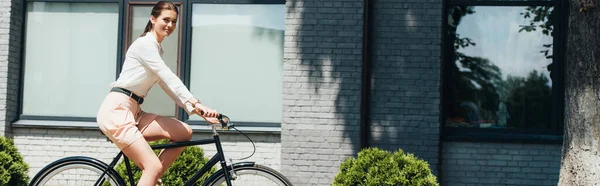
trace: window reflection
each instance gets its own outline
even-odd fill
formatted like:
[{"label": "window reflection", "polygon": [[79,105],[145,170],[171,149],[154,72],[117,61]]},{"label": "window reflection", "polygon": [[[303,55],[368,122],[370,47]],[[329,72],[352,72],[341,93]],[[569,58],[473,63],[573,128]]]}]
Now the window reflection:
[{"label": "window reflection", "polygon": [[446,117],[446,127],[507,128],[550,128],[550,122],[552,90],[552,76],[551,72],[552,56],[553,27],[550,21],[554,8],[542,6],[522,7],[464,6],[455,6],[448,9],[448,25],[447,29],[448,45],[453,47],[448,49],[445,67],[446,90],[444,94]]},{"label": "window reflection", "polygon": [[[118,42],[118,31],[119,7],[118,3],[74,3],[52,2],[26,2],[26,14],[24,22],[24,33],[25,38],[23,58],[24,62],[22,114],[32,116],[71,117],[95,117],[99,106],[106,95],[107,87],[114,80],[115,74],[117,52],[114,48]],[[87,100],[84,104],[73,105],[73,100]],[[8,48],[2,48],[1,51],[8,51]],[[8,27],[4,30],[8,33]]]},{"label": "window reflection", "polygon": [[[149,91],[145,100],[141,106],[146,112],[175,117],[177,108],[176,105],[167,94],[165,94],[158,84],[155,84]],[[131,21],[128,26],[128,47],[137,39],[138,39],[143,32],[147,23],[148,23],[153,6],[152,4],[138,4],[130,6],[130,15],[129,20]],[[162,57],[168,67],[178,75],[179,43],[180,22],[179,20],[176,26],[178,27],[170,36],[165,38],[161,44],[162,48],[164,52]],[[181,12],[181,7],[178,7]]]},{"label": "window reflection", "polygon": [[[192,4],[192,27],[190,81],[191,92],[213,109],[223,111],[230,115],[234,115],[237,121],[265,123],[280,123],[282,116],[283,50],[285,23],[285,4]],[[197,116],[190,116],[190,120],[204,120]],[[256,109],[256,105],[260,105],[261,109]]]}]

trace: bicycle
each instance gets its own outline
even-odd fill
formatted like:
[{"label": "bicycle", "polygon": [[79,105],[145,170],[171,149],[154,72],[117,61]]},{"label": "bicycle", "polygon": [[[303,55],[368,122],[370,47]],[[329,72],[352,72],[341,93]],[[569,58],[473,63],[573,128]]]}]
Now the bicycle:
[{"label": "bicycle", "polygon": [[[221,125],[212,125],[213,139],[209,139],[193,140],[166,144],[152,145],[152,150],[169,148],[184,147],[195,145],[215,144],[217,151],[213,157],[184,184],[186,186],[192,185],[219,162],[221,169],[212,174],[203,184],[203,186],[213,186],[226,184],[227,186],[238,185],[269,185],[292,186],[291,182],[284,176],[274,169],[251,162],[243,162],[233,163],[225,158],[217,129],[225,130],[234,129],[242,134],[252,142],[255,151],[256,149],[253,141],[247,135],[236,129],[227,116],[220,114],[218,118]],[[74,179],[81,182],[74,185],[90,185],[92,182],[96,186],[107,184],[114,186],[126,186],[126,181],[113,169],[123,156],[130,185],[135,185],[130,163],[128,159],[121,150],[109,165],[95,158],[83,156],[76,156],[66,157],[55,161],[42,168],[33,178],[29,185],[36,186],[64,185],[64,179],[57,174],[74,169],[87,169],[88,172],[77,171]],[[255,175],[263,180],[246,180],[246,175],[250,176]],[[52,179],[56,176],[58,176],[57,180]],[[66,185],[73,185],[72,183],[66,183]]]}]

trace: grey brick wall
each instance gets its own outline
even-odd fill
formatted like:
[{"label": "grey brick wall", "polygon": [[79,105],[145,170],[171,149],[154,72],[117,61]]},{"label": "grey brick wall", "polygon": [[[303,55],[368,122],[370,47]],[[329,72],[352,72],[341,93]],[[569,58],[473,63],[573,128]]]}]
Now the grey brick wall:
[{"label": "grey brick wall", "polygon": [[10,28],[10,21],[11,1],[7,0],[2,0],[0,3],[0,12],[9,12],[9,14],[4,13],[0,14],[0,136],[6,136],[8,132],[8,126],[5,121],[6,115],[6,98],[5,93],[7,90],[8,63],[9,53],[9,40],[10,36],[9,32]]},{"label": "grey brick wall", "polygon": [[443,142],[442,168],[444,185],[552,185],[556,185],[558,181],[561,158],[561,145],[539,144],[520,144],[498,143],[452,142]]},{"label": "grey brick wall", "polygon": [[362,35],[362,0],[307,0],[303,1],[289,0],[286,4],[286,24],[284,50],[283,81],[283,117],[281,138],[282,158],[282,172],[296,185],[331,185],[342,161],[347,157],[355,155],[360,145],[359,137],[360,95]]},{"label": "grey brick wall", "polygon": [[10,136],[10,122],[16,118],[18,99],[19,75],[21,41],[22,19],[22,6],[23,1],[13,0],[0,0],[0,27],[0,136]]},{"label": "grey brick wall", "polygon": [[[31,178],[45,166],[50,163],[61,158],[69,156],[87,156],[95,158],[108,163],[118,154],[118,149],[96,130],[52,129],[30,128],[15,128],[13,133],[15,144],[25,161],[29,166],[29,176]],[[259,164],[268,166],[276,170],[280,170],[280,154],[281,150],[279,134],[270,134],[248,133],[247,135],[256,143],[256,153],[250,158],[242,161],[253,161]],[[220,133],[224,152],[227,157],[235,159],[243,158],[251,154],[253,150],[252,144],[242,135],[229,133]],[[205,157],[209,158],[213,156],[217,148],[212,144],[198,146],[205,150]],[[203,139],[212,138],[212,133],[200,132],[194,134],[193,139]]]},{"label": "grey brick wall", "polygon": [[379,0],[374,2],[373,19],[373,46],[371,104],[371,134],[370,145],[392,151],[400,148],[428,161],[432,169],[437,173],[439,146],[439,122],[441,47],[441,30],[442,8],[441,1],[419,0],[404,1],[390,0]]},{"label": "grey brick wall", "polygon": [[23,10],[24,5],[25,1],[15,0],[11,0],[11,16],[10,41],[8,72],[7,82],[6,113],[6,122],[7,124],[17,119],[19,111],[18,109],[19,101],[19,95],[21,71],[21,62],[22,64],[21,52],[23,37],[22,32],[24,25],[24,19],[23,15],[25,10]]}]

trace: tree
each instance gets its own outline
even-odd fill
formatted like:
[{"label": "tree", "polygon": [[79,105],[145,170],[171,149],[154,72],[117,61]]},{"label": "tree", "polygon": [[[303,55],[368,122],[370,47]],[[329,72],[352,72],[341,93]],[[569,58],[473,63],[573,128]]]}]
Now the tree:
[{"label": "tree", "polygon": [[461,49],[476,45],[476,41],[470,38],[460,36],[457,32],[457,28],[464,16],[475,13],[473,6],[455,6],[449,10],[448,29],[446,34],[449,39],[447,44],[453,47],[446,51],[447,58],[445,64],[445,79],[451,83],[444,84],[446,92],[442,95],[447,102],[444,106],[449,118],[464,118],[473,127],[479,127],[478,124],[483,120],[491,118],[497,118],[497,113],[499,101],[499,96],[497,92],[497,85],[501,84],[502,80],[502,74],[499,68],[487,58],[476,56],[469,56],[459,51]]},{"label": "tree", "polygon": [[507,122],[509,128],[514,128],[529,129],[550,128],[550,118],[547,113],[551,113],[551,102],[547,101],[552,99],[551,88],[547,86],[549,80],[543,74],[536,71],[532,71],[527,78],[516,77],[508,76],[505,86],[511,88],[504,88],[508,91],[505,100],[510,117]]},{"label": "tree", "polygon": [[559,185],[591,185],[598,184],[600,177],[600,88],[600,11],[600,0],[569,0],[568,34],[566,46],[565,101],[565,126],[561,166],[559,180]]}]

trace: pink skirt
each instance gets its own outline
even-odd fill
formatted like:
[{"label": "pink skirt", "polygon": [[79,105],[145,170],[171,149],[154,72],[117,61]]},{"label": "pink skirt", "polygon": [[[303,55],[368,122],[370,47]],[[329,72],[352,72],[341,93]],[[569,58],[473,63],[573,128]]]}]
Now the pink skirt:
[{"label": "pink skirt", "polygon": [[[142,133],[143,129],[139,130],[137,126],[142,118],[147,117],[156,117],[156,115],[144,113],[141,109],[138,103],[127,95],[116,92],[110,92],[105,98],[97,114],[97,122],[100,130],[121,150],[127,147],[137,140],[143,137]],[[150,118],[146,118],[145,120]]]}]

